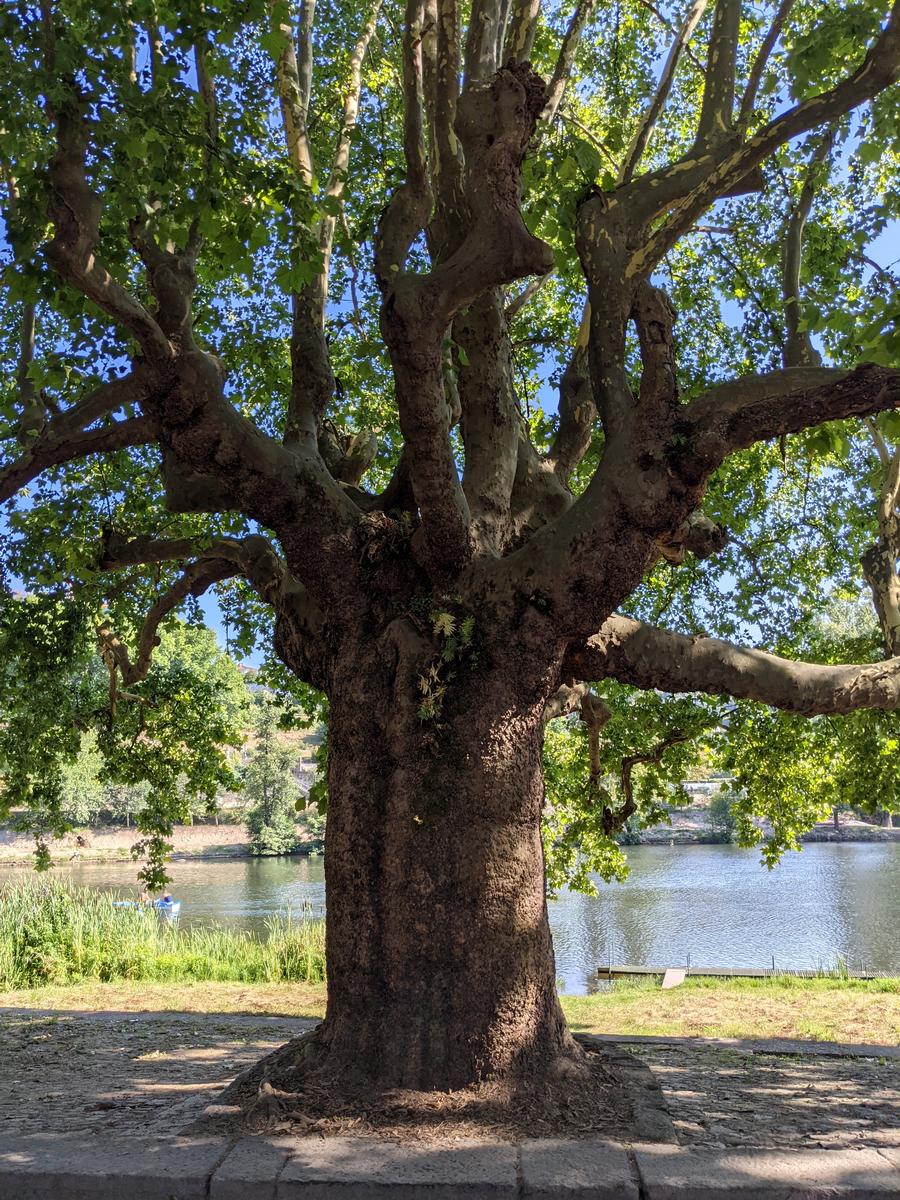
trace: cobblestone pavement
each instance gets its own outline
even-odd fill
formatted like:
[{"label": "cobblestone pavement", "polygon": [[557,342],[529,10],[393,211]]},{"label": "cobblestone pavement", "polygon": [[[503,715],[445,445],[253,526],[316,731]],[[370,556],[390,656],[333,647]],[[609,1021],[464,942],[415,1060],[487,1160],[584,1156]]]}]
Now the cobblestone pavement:
[{"label": "cobblestone pavement", "polygon": [[681,1143],[689,1145],[782,1148],[840,1148],[900,1146],[900,1060],[816,1055],[813,1042],[809,1054],[802,1057],[762,1053],[743,1048],[675,1045],[630,1045],[626,1047],[648,1063],[659,1079]]},{"label": "cobblestone pavement", "polygon": [[240,1071],[312,1022],[281,1018],[155,1013],[0,1012],[0,1136],[51,1131],[69,1133],[114,1131],[116,1136],[172,1134],[189,1122]]},{"label": "cobblestone pavement", "polygon": [[[169,1134],[187,1125],[236,1073],[311,1023],[296,1019],[228,1015],[42,1012],[0,1009],[0,1136],[42,1132],[115,1132],[116,1137]],[[662,1044],[627,1045],[657,1073],[682,1144],[779,1148],[900,1147],[900,1060],[816,1056],[814,1042],[803,1057],[753,1053],[749,1048]]]}]

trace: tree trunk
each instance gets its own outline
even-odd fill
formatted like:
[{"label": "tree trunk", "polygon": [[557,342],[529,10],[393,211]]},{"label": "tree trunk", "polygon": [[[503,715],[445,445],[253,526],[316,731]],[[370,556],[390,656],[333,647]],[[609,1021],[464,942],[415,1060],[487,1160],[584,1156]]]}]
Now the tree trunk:
[{"label": "tree trunk", "polygon": [[498,1075],[532,1078],[554,1072],[581,1055],[567,1031],[556,994],[554,958],[548,922],[539,823],[543,800],[541,704],[526,712],[512,700],[515,688],[485,677],[453,680],[437,717],[420,720],[417,697],[396,699],[400,689],[357,655],[345,683],[332,689],[329,734],[329,804],[326,840],[328,1003],[326,1020],[315,1042],[330,1064],[388,1088],[455,1089]]}]

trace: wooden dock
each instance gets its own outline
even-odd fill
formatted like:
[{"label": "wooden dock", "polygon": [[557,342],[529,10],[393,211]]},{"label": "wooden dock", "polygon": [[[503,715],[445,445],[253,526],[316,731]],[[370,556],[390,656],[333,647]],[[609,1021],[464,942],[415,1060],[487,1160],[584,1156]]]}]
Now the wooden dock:
[{"label": "wooden dock", "polygon": [[[882,978],[878,974],[843,971],[830,973],[826,970],[775,968],[727,968],[687,966],[683,968],[687,977],[736,978],[767,978],[789,976],[800,978],[848,978],[864,980]],[[598,967],[597,975],[602,979],[612,979],[633,976],[652,976],[663,977],[671,967],[655,966],[642,966],[623,964]]]}]

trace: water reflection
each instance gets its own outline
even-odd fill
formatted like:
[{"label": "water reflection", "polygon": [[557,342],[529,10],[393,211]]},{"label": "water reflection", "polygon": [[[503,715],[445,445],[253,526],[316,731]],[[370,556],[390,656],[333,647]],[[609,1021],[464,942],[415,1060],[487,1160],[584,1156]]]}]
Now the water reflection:
[{"label": "water reflection", "polygon": [[[582,992],[595,988],[597,966],[611,962],[645,965],[772,966],[804,968],[833,964],[840,955],[852,969],[900,974],[900,950],[895,927],[900,904],[900,844],[813,844],[789,856],[771,873],[759,865],[758,853],[720,846],[630,848],[631,877],[625,884],[600,885],[597,899],[566,892],[549,904],[559,978],[568,992]],[[292,911],[295,915],[324,914],[324,867],[322,859],[295,858],[220,862],[175,862],[171,868],[174,892],[182,901],[182,920],[261,930],[269,913]],[[56,870],[87,886],[137,891],[134,865],[124,864],[71,864]],[[27,872],[0,867],[0,881]]]}]

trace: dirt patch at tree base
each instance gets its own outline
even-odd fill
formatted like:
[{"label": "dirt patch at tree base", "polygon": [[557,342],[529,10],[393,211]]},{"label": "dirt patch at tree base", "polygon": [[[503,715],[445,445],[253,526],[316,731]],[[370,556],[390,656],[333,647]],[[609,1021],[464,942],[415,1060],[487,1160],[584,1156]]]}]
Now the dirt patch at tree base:
[{"label": "dirt patch at tree base", "polygon": [[455,1091],[378,1090],[340,1077],[328,1078],[301,1065],[312,1032],[283,1046],[240,1075],[205,1113],[181,1132],[188,1134],[240,1136],[253,1133],[329,1136],[374,1136],[391,1141],[443,1141],[485,1137],[513,1141],[543,1137],[604,1137],[634,1141],[677,1142],[676,1133],[656,1077],[645,1063],[617,1046],[584,1046],[584,1070],[559,1072],[540,1082],[490,1081]]}]

